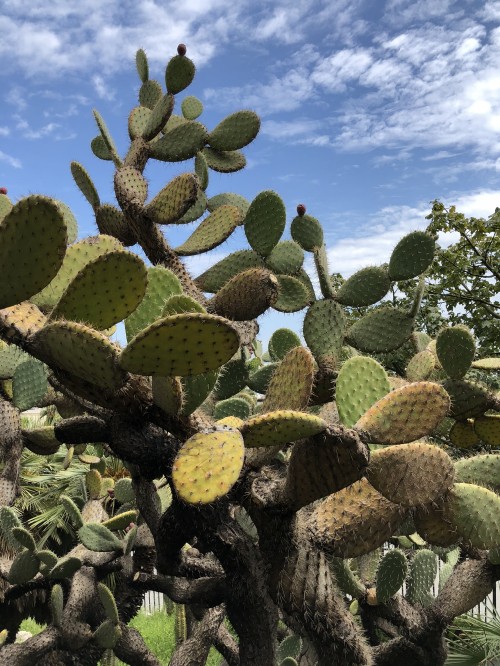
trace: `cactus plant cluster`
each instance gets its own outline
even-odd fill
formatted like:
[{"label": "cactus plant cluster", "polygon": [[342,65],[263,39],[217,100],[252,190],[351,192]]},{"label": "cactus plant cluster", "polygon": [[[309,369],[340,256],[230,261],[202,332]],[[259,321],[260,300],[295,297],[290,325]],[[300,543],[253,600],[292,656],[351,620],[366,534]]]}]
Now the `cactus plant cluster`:
[{"label": "cactus plant cluster", "polygon": [[[117,205],[102,202],[87,168],[73,161],[70,173],[94,213],[98,235],[77,241],[76,221],[64,203],[34,194],[14,204],[0,191],[0,438],[3,466],[0,476],[0,532],[9,545],[0,570],[3,604],[26,598],[26,614],[49,609],[47,628],[21,646],[14,644],[15,620],[2,635],[0,662],[18,666],[35,663],[92,665],[114,654],[127,664],[159,664],[138,633],[128,626],[147,590],[159,590],[176,604],[177,645],[170,664],[203,664],[213,644],[228,663],[252,666],[271,664],[382,666],[443,664],[446,657],[446,626],[485,597],[500,576],[500,439],[500,398],[467,377],[471,367],[497,373],[498,359],[476,359],[473,333],[461,326],[444,328],[435,341],[413,329],[437,243],[424,231],[411,232],[396,245],[387,264],[363,268],[336,289],[328,265],[321,223],[299,205],[286,240],[287,212],[281,197],[269,189],[249,201],[235,193],[210,193],[210,172],[232,173],[245,167],[244,148],[257,136],[260,123],[254,111],[236,111],[210,130],[200,120],[204,106],[195,96],[182,96],[195,76],[195,67],[181,44],[165,70],[165,86],[150,78],[146,53],[138,50],[139,102],[128,117],[130,148],[121,156],[103,118],[95,111],[98,134],[90,144],[96,157],[112,164]],[[62,445],[67,447],[66,467],[75,455],[90,466],[79,498],[60,497],[75,539],[57,551],[41,547],[15,509],[22,447],[42,456],[51,456]],[[232,253],[193,280],[181,257],[203,254],[221,244],[241,226],[249,247]],[[258,338],[258,316],[273,308],[282,312],[304,311],[302,338],[286,328],[275,331],[265,352]],[[144,172],[152,162],[185,162],[187,171],[169,181],[158,193],[150,192]],[[36,405],[55,405],[61,418],[52,426],[24,431],[19,413]],[[403,280],[416,280],[414,302],[406,311],[383,301],[393,284]],[[403,347],[411,350],[404,378],[391,375],[376,358]],[[195,228],[177,248],[168,243],[169,226],[195,223]],[[318,294],[302,265],[311,252],[321,289]],[[124,461],[127,475],[115,480],[106,473],[113,459]],[[432,595],[439,556],[445,563],[447,581]],[[127,342],[123,347],[110,339],[116,324],[124,320]],[[99,443],[101,456],[85,453],[87,443]],[[227,615],[237,635],[237,643],[223,624]],[[352,309],[367,308],[362,317],[352,318]],[[139,245],[146,261],[129,249]]]}]

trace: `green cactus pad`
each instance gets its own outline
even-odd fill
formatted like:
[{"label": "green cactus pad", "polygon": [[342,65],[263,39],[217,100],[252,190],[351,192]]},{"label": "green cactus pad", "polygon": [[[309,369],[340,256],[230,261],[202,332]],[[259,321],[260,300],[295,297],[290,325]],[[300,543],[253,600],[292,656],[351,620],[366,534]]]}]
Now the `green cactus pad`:
[{"label": "green cactus pad", "polygon": [[436,352],[442,367],[449,377],[456,379],[461,379],[469,369],[473,360],[475,353],[475,344],[474,339],[470,331],[464,327],[460,326],[450,327],[441,330],[436,339]]},{"label": "green cactus pad", "polygon": [[183,389],[181,380],[177,377],[168,377],[154,376],[152,380],[153,401],[158,406],[167,414],[174,417],[178,415],[181,409],[183,401]]},{"label": "green cactus pad", "polygon": [[84,525],[81,512],[79,508],[71,498],[65,495],[60,495],[59,499],[65,510],[68,514],[74,526],[78,529]]},{"label": "green cactus pad", "polygon": [[479,445],[480,439],[474,429],[474,425],[472,421],[456,421],[449,432],[450,443],[457,448],[462,449],[468,449],[473,448]]},{"label": "green cactus pad", "polygon": [[122,367],[136,374],[149,375],[195,375],[219,368],[233,356],[239,346],[238,334],[225,319],[214,315],[198,313],[188,313],[175,315],[161,319],[136,335],[122,353],[120,359]]},{"label": "green cactus pad", "polygon": [[211,371],[197,375],[181,377],[181,381],[183,386],[184,396],[184,401],[181,410],[181,415],[186,416],[193,413],[206,399],[214,387],[217,380],[218,371]]},{"label": "green cactus pad", "polygon": [[96,214],[96,223],[100,233],[104,235],[116,237],[123,245],[128,246],[134,245],[137,241],[136,237],[130,227],[122,211],[115,207],[109,204],[104,204],[97,209]]},{"label": "green cactus pad", "polygon": [[121,321],[135,310],[145,295],[147,283],[147,270],[142,260],[134,254],[121,250],[110,252],[95,259],[84,266],[68,286],[49,317],[53,320],[62,319],[84,322],[97,329],[105,329]]},{"label": "green cactus pad", "polygon": [[91,261],[109,252],[123,249],[119,240],[110,236],[102,235],[90,237],[76,243],[68,248],[61,267],[54,279],[41,291],[35,295],[30,300],[43,309],[49,309],[54,307],[60,299],[68,285],[85,265]]},{"label": "green cactus pad", "polygon": [[221,193],[208,199],[207,206],[209,211],[212,212],[221,205],[233,205],[239,208],[241,212],[243,221],[247,213],[250,203],[246,198],[238,194],[232,193]]},{"label": "green cactus pad", "polygon": [[213,170],[220,173],[233,173],[243,169],[246,165],[246,157],[239,151],[234,151],[224,152],[215,150],[209,147],[203,148],[203,154],[207,162],[207,165]]},{"label": "green cactus pad", "polygon": [[184,117],[188,120],[194,120],[202,114],[203,110],[203,104],[199,99],[194,96],[188,96],[182,101],[181,108]]},{"label": "green cactus pad", "polygon": [[150,154],[152,158],[162,161],[171,162],[183,161],[195,157],[198,152],[201,151],[206,142],[208,134],[206,127],[197,121],[185,121],[167,132],[163,137],[150,145]]},{"label": "green cactus pad", "polygon": [[85,476],[85,482],[88,494],[91,500],[95,500],[99,498],[103,495],[102,481],[102,477],[99,471],[95,469],[90,469]]},{"label": "green cactus pad", "polygon": [[93,523],[87,523],[78,530],[78,537],[85,547],[94,552],[118,552],[122,551],[122,543],[113,533],[110,529],[101,524]]},{"label": "green cactus pad", "polygon": [[82,561],[78,558],[74,556],[67,556],[60,558],[50,571],[49,578],[55,580],[61,580],[67,578],[71,578],[74,573],[80,569],[82,565]]},{"label": "green cactus pad", "polygon": [[390,538],[403,519],[405,514],[401,507],[392,503],[375,490],[365,478],[358,481],[321,501],[316,507],[309,518],[307,526],[310,538],[317,547],[338,557],[355,557],[372,552]]},{"label": "green cactus pad", "polygon": [[180,92],[190,85],[194,77],[196,69],[194,64],[189,58],[184,55],[175,55],[168,63],[165,74],[165,79],[167,90],[174,95]]},{"label": "green cactus pad", "polygon": [[198,277],[195,281],[198,287],[204,291],[214,293],[220,290],[231,278],[244,271],[251,268],[264,268],[264,263],[257,253],[252,250],[242,250],[229,255],[214,265]]},{"label": "green cactus pad", "polygon": [[248,379],[248,369],[246,363],[241,359],[234,359],[223,365],[220,371],[214,393],[215,397],[219,400],[224,400],[233,396],[245,387]]},{"label": "green cactus pad", "polygon": [[148,80],[149,76],[149,67],[147,57],[145,52],[143,49],[139,49],[136,53],[136,66],[139,77],[143,83]]},{"label": "green cactus pad", "polygon": [[462,538],[473,546],[480,549],[488,549],[497,547],[500,542],[500,496],[488,489],[468,483],[456,483],[446,499],[445,512],[448,518]]},{"label": "green cactus pad", "polygon": [[114,492],[116,500],[122,504],[129,504],[135,502],[135,493],[133,489],[132,480],[129,478],[121,478],[116,481],[114,488]]},{"label": "green cactus pad", "polygon": [[[0,309],[20,303],[26,300],[48,285],[60,269],[66,251],[67,233],[63,215],[57,203],[46,197],[30,196],[19,201],[3,219],[0,223],[0,265],[2,269],[2,278],[0,282]],[[30,258],[29,270],[26,270],[26,257]]]},{"label": "green cactus pad", "polygon": [[416,231],[407,235],[399,241],[392,253],[389,262],[388,273],[391,280],[396,281],[411,279],[420,275],[430,266],[434,258],[435,246],[435,241],[433,237],[426,233],[421,231]]},{"label": "green cactus pad", "polygon": [[209,310],[234,321],[247,321],[257,318],[277,302],[279,287],[278,279],[268,270],[263,268],[251,268],[231,278],[216,294],[207,306]]},{"label": "green cactus pad", "polygon": [[102,136],[98,134],[91,142],[91,149],[95,156],[103,160],[108,161],[112,161],[112,157],[110,152]]},{"label": "green cactus pad", "polygon": [[20,526],[12,527],[11,532],[13,537],[18,543],[21,546],[32,552],[34,552],[36,548],[35,540],[29,531],[24,528]]},{"label": "green cactus pad", "polygon": [[376,402],[390,392],[390,386],[387,374],[382,366],[372,358],[360,356],[354,356],[346,361],[342,366],[337,378],[336,387],[336,402],[340,420],[348,427],[352,427],[365,412]]},{"label": "green cactus pad", "polygon": [[394,390],[376,402],[356,423],[354,427],[361,431],[368,431],[371,443],[384,444],[401,444],[414,441],[431,433],[443,419],[448,411],[450,402],[448,395],[441,385],[429,382],[417,382]]},{"label": "green cactus pad", "polygon": [[500,357],[493,357],[489,358],[485,358],[477,360],[472,363],[472,367],[483,370],[488,371],[496,371],[500,370]]},{"label": "green cactus pad", "polygon": [[450,379],[444,382],[443,386],[450,396],[451,400],[450,416],[457,420],[464,420],[482,415],[491,408],[494,408],[497,402],[494,395],[484,386],[478,383],[461,380]]},{"label": "green cactus pad", "polygon": [[247,382],[247,386],[254,391],[261,394],[265,394],[272,376],[279,364],[277,363],[270,363],[250,373]]},{"label": "green cactus pad", "polygon": [[435,363],[435,356],[428,350],[424,350],[419,352],[414,356],[411,359],[406,369],[406,378],[411,382],[422,381],[429,378],[434,369]]},{"label": "green cactus pad", "polygon": [[304,337],[308,346],[315,357],[319,361],[325,359],[330,360],[334,360],[338,359],[343,342],[345,325],[345,318],[342,308],[336,303],[330,300],[321,300],[312,304],[308,310],[304,319],[303,330]]},{"label": "green cactus pad", "polygon": [[175,249],[176,253],[181,256],[187,256],[200,254],[208,251],[216,247],[225,241],[233,232],[241,222],[241,215],[238,207],[226,205],[218,208],[200,223],[198,227],[188,239],[180,246]]},{"label": "green cactus pad", "polygon": [[8,379],[13,377],[16,369],[21,363],[29,361],[32,358],[18,347],[14,345],[10,345],[0,341],[0,379]]},{"label": "green cactus pad", "polygon": [[299,215],[292,220],[291,227],[291,234],[294,241],[303,249],[311,252],[323,246],[323,230],[318,220],[312,216],[306,215],[301,216]]},{"label": "green cactus pad", "polygon": [[279,195],[272,191],[264,191],[257,195],[251,203],[246,215],[244,225],[246,237],[251,247],[261,256],[266,257],[271,253],[281,237],[285,228],[286,222],[286,210],[283,202]]},{"label": "green cactus pad", "polygon": [[281,361],[291,349],[301,346],[301,341],[297,334],[292,330],[285,328],[281,328],[274,331],[270,338],[268,348],[270,357],[274,361]]},{"label": "green cactus pad", "polygon": [[451,459],[441,448],[423,443],[416,442],[372,451],[366,476],[375,489],[392,502],[408,507],[416,506],[430,503],[445,495],[448,490],[452,487],[454,479],[454,467]]},{"label": "green cactus pad", "polygon": [[195,158],[194,170],[199,182],[200,186],[202,190],[206,190],[208,186],[209,180],[209,170],[208,165],[204,156],[202,152],[199,152]]},{"label": "green cactus pad", "polygon": [[61,443],[56,439],[53,426],[42,426],[44,427],[28,430],[23,430],[23,440],[26,447],[33,452],[39,455],[51,455],[55,453],[59,450]]},{"label": "green cactus pad", "polygon": [[76,241],[78,234],[78,224],[76,219],[71,210],[67,205],[60,201],[55,201],[55,202],[63,216],[67,231],[67,243],[68,245]]},{"label": "green cactus pad", "polygon": [[214,420],[220,420],[230,416],[234,416],[244,421],[249,418],[252,410],[248,402],[240,397],[234,397],[218,402],[215,406],[213,413]]},{"label": "green cactus pad", "polygon": [[58,321],[48,324],[33,336],[33,344],[37,349],[50,364],[82,379],[93,383],[100,388],[116,390],[122,386],[127,379],[127,375],[120,367],[117,362],[117,349],[105,335],[79,323]]},{"label": "green cactus pad", "polygon": [[244,447],[242,435],[237,430],[223,429],[208,433],[198,433],[186,441],[177,455],[172,468],[172,479],[176,492],[181,499],[190,504],[206,504],[214,501],[226,495],[237,480],[243,465],[244,457]]},{"label": "green cactus pad", "polygon": [[195,176],[189,172],[178,176],[168,183],[145,208],[145,214],[157,224],[168,224],[177,223],[196,201],[198,190],[198,184]]},{"label": "green cactus pad", "polygon": [[19,544],[13,536],[12,531],[13,527],[23,527],[15,511],[11,507],[1,506],[0,509],[0,533],[12,549],[17,550],[19,549]]},{"label": "green cactus pad", "polygon": [[55,584],[52,588],[50,596],[50,605],[52,617],[52,622],[55,627],[60,627],[63,619],[63,611],[64,597],[62,588],[59,584]]},{"label": "green cactus pad", "polygon": [[385,603],[395,595],[400,589],[405,581],[408,570],[408,562],[405,553],[398,549],[393,549],[384,554],[381,560],[377,571],[376,582],[376,594],[378,603]]},{"label": "green cactus pad", "polygon": [[423,536],[428,543],[440,547],[449,547],[455,545],[459,540],[459,536],[455,528],[443,510],[442,504],[431,509],[427,506],[421,510],[417,510],[414,516],[415,525],[419,534]]},{"label": "green cactus pad", "polygon": [[156,138],[165,125],[173,110],[174,104],[174,99],[172,95],[166,94],[159,99],[154,106],[148,118],[142,133],[142,138],[146,141],[151,141]]},{"label": "green cactus pad", "polygon": [[163,310],[166,302],[171,296],[182,294],[182,287],[180,282],[173,272],[161,266],[148,267],[146,292],[139,306],[125,319],[125,329],[128,341],[156,320],[162,317]]},{"label": "green cactus pad", "polygon": [[122,163],[118,155],[117,149],[115,144],[103,119],[97,110],[94,109],[93,112],[94,118],[98,127],[103,141],[112,160],[117,168],[121,167]]},{"label": "green cactus pad", "polygon": [[266,259],[266,266],[277,274],[294,275],[299,271],[302,266],[304,259],[304,253],[298,244],[293,241],[280,241],[273,249]]},{"label": "green cactus pad", "polygon": [[35,577],[39,569],[39,562],[34,553],[29,550],[25,549],[18,554],[12,563],[6,579],[13,585],[22,585]]},{"label": "green cactus pad", "polygon": [[427,549],[423,549],[416,552],[411,562],[407,585],[407,597],[411,604],[416,604],[427,605],[429,600],[434,598],[430,595],[430,591],[435,582],[438,571],[438,560],[436,554]]},{"label": "green cactus pad", "polygon": [[142,137],[148,124],[148,122],[151,116],[151,110],[145,106],[139,106],[134,108],[133,108],[128,117],[128,131],[130,139],[133,140],[137,138]]},{"label": "green cactus pad", "polygon": [[278,662],[279,666],[292,666],[292,664],[286,662],[287,659],[298,660],[302,649],[302,641],[300,637],[295,635],[290,635],[283,639],[278,647],[277,654]]},{"label": "green cactus pad", "polygon": [[480,439],[490,446],[496,448],[500,448],[500,414],[493,414],[489,415],[485,415],[478,417],[474,420],[474,429]]},{"label": "green cactus pad", "polygon": [[463,483],[479,485],[490,489],[497,493],[500,493],[500,454],[484,454],[458,460],[454,463],[455,471],[455,479],[457,483]]},{"label": "green cactus pad", "polygon": [[410,315],[393,307],[387,306],[370,312],[354,323],[348,331],[346,338],[346,342],[360,351],[370,353],[389,352],[401,346],[411,336],[414,320]]},{"label": "green cactus pad", "polygon": [[281,445],[318,434],[326,429],[327,425],[323,419],[313,415],[291,410],[278,410],[262,415],[255,416],[248,420],[240,429],[247,448],[272,446]]},{"label": "green cactus pad", "polygon": [[232,114],[219,123],[209,135],[208,142],[213,149],[224,152],[238,150],[249,144],[258,134],[260,127],[260,120],[256,113],[252,111],[239,111]]},{"label": "green cactus pad", "polygon": [[330,557],[329,560],[330,567],[333,573],[338,586],[343,593],[348,595],[355,599],[359,599],[365,596],[366,592],[366,588],[365,586],[351,568],[348,560],[336,557]]},{"label": "green cactus pad", "polygon": [[88,173],[82,165],[75,161],[71,162],[71,173],[76,184],[93,209],[96,210],[100,207],[100,199],[94,184],[91,179]]},{"label": "green cactus pad", "polygon": [[311,303],[311,298],[306,285],[301,281],[295,277],[284,275],[278,275],[277,278],[279,285],[279,296],[273,306],[274,309],[280,312],[291,313],[299,311]]},{"label": "green cactus pad", "polygon": [[119,616],[117,607],[115,599],[113,593],[106,585],[102,583],[98,583],[97,587],[98,595],[102,605],[103,605],[106,616],[108,619],[115,623],[119,623]]},{"label": "green cactus pad", "polygon": [[103,522],[102,525],[106,527],[112,531],[118,531],[125,530],[131,523],[135,523],[138,518],[138,510],[130,510],[119,513]]},{"label": "green cactus pad", "polygon": [[162,96],[162,89],[160,85],[157,81],[153,80],[147,80],[142,83],[139,92],[139,101],[140,105],[149,109],[152,110],[155,106]]},{"label": "green cactus pad", "polygon": [[306,409],[313,389],[314,371],[314,359],[309,350],[300,346],[291,349],[285,356],[280,364],[276,369],[269,383],[262,406],[262,413],[271,412],[282,409],[301,411]]},{"label": "green cactus pad", "polygon": [[371,305],[381,300],[388,293],[390,286],[390,281],[387,271],[384,267],[367,267],[356,272],[348,279],[343,284],[336,294],[335,299],[340,303],[347,306],[359,307]]},{"label": "green cactus pad", "polygon": [[42,363],[34,359],[24,362],[17,366],[12,382],[13,400],[14,405],[21,411],[27,410],[35,406],[40,399],[45,395],[48,387],[46,371]]},{"label": "green cactus pad", "polygon": [[181,218],[177,220],[176,224],[186,224],[198,220],[205,212],[207,208],[207,198],[205,192],[201,188],[198,190],[197,197],[195,203],[191,206]]}]

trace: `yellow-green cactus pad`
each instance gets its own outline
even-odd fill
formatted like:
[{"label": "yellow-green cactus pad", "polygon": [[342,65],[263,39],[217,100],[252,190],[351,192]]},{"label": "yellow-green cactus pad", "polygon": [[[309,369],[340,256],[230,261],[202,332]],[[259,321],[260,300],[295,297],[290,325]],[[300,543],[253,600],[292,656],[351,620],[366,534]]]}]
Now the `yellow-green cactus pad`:
[{"label": "yellow-green cactus pad", "polygon": [[164,306],[162,314],[162,317],[164,317],[176,314],[191,312],[196,312],[205,313],[206,311],[204,307],[193,298],[184,294],[177,294],[169,297]]},{"label": "yellow-green cactus pad", "polygon": [[100,205],[100,200],[95,186],[88,173],[82,165],[75,161],[71,163],[71,173],[76,184],[93,209],[96,210]]},{"label": "yellow-green cactus pad", "polygon": [[188,96],[182,101],[181,108],[184,117],[188,120],[194,120],[200,116],[203,111],[203,104],[199,99],[194,96]]},{"label": "yellow-green cactus pad", "polygon": [[33,343],[43,359],[49,364],[84,380],[93,383],[98,387],[111,390],[116,390],[122,386],[127,379],[127,373],[118,365],[117,347],[103,334],[77,322],[56,321],[48,324],[33,337]]},{"label": "yellow-green cactus pad", "polygon": [[257,195],[251,203],[246,215],[244,225],[246,237],[250,245],[260,256],[267,257],[279,241],[283,233],[286,222],[286,212],[284,204],[281,198],[273,191],[264,191]]},{"label": "yellow-green cactus pad", "polygon": [[449,438],[452,445],[457,448],[462,449],[468,449],[476,447],[480,443],[480,439],[475,431],[473,422],[471,421],[456,421],[451,428],[449,432]]},{"label": "yellow-green cactus pad", "polygon": [[436,352],[442,367],[449,377],[456,379],[461,379],[469,369],[473,360],[475,353],[475,342],[471,333],[467,328],[460,326],[448,327],[440,331],[436,340]]},{"label": "yellow-green cactus pad", "polygon": [[435,356],[430,350],[423,350],[411,358],[406,369],[406,377],[411,382],[422,381],[428,379],[435,367]]},{"label": "yellow-green cactus pad", "polygon": [[140,304],[135,311],[126,318],[125,323],[125,329],[128,341],[156,320],[162,317],[165,303],[171,296],[182,294],[182,287],[180,282],[176,275],[171,271],[161,266],[148,267],[148,281],[145,295]]},{"label": "yellow-green cactus pad", "polygon": [[226,205],[218,208],[200,223],[198,227],[188,239],[180,246],[175,249],[176,253],[182,256],[187,256],[199,254],[209,251],[224,242],[241,222],[241,211],[235,206]]},{"label": "yellow-green cactus pad", "polygon": [[454,467],[451,459],[441,448],[423,443],[416,442],[372,451],[366,476],[375,489],[392,502],[408,507],[416,506],[429,503],[443,495],[452,487],[454,479]]},{"label": "yellow-green cactus pad", "polygon": [[387,374],[382,366],[372,358],[361,356],[354,356],[346,361],[342,366],[337,378],[336,387],[336,402],[340,420],[348,427],[352,427],[365,412],[378,400],[390,392],[390,386]]},{"label": "yellow-green cactus pad", "polygon": [[[0,263],[1,269],[0,292],[0,309],[21,303],[31,297],[49,284],[60,269],[66,251],[67,233],[63,215],[56,202],[46,197],[30,196],[18,201],[0,223]],[[29,257],[29,271],[25,263]]]},{"label": "yellow-green cactus pad", "polygon": [[473,546],[480,549],[488,549],[497,547],[500,543],[500,496],[488,489],[468,483],[456,483],[446,499],[444,510],[448,518],[462,538]]},{"label": "yellow-green cactus pad", "polygon": [[168,377],[154,376],[152,379],[153,401],[157,405],[167,414],[174,417],[178,415],[181,409],[183,402],[183,389],[181,380],[177,377]]},{"label": "yellow-green cactus pad", "polygon": [[291,349],[301,346],[301,342],[300,339],[296,333],[290,329],[284,328],[279,328],[274,331],[269,341],[268,350],[270,357],[273,361],[281,361]]},{"label": "yellow-green cactus pad", "polygon": [[102,525],[103,525],[112,531],[117,531],[126,529],[131,523],[136,523],[138,515],[138,510],[130,510],[128,511],[122,512],[103,522]]},{"label": "yellow-green cactus pad", "polygon": [[133,108],[128,117],[128,130],[130,139],[132,140],[139,137],[142,137],[151,115],[151,109],[145,106],[139,106],[134,108]]},{"label": "yellow-green cactus pad", "polygon": [[209,147],[203,148],[203,154],[207,162],[207,165],[214,171],[222,173],[232,173],[243,169],[246,165],[246,157],[239,151],[229,151],[225,152],[216,150]]},{"label": "yellow-green cactus pad", "polygon": [[225,428],[208,433],[198,433],[186,441],[177,455],[172,468],[172,480],[178,496],[187,503],[194,504],[206,504],[214,501],[226,495],[237,480],[243,465],[244,457],[244,445],[242,436],[238,431]]},{"label": "yellow-green cactus pad", "polygon": [[119,240],[111,236],[102,235],[90,237],[76,243],[68,248],[61,267],[54,279],[41,291],[29,299],[43,310],[53,308],[60,299],[68,285],[84,266],[91,261],[108,252],[123,249]]},{"label": "yellow-green cactus pad", "polygon": [[95,156],[103,160],[107,161],[111,161],[112,157],[110,152],[102,136],[98,134],[91,142],[91,149]]},{"label": "yellow-green cactus pad", "polygon": [[50,319],[64,319],[83,322],[99,330],[105,329],[121,321],[135,310],[145,295],[147,283],[147,270],[143,261],[134,254],[122,250],[110,252],[95,259],[82,268],[69,285],[50,315]]},{"label": "yellow-green cactus pad", "polygon": [[152,200],[145,208],[145,215],[158,224],[167,224],[178,223],[183,216],[196,201],[198,190],[198,183],[194,174],[186,173],[178,176],[165,186]]},{"label": "yellow-green cactus pad", "polygon": [[0,322],[7,335],[11,339],[18,336],[27,337],[33,334],[44,326],[47,320],[46,316],[41,312],[37,306],[27,301],[22,303],[0,310]]},{"label": "yellow-green cactus pad", "polygon": [[152,110],[162,96],[162,90],[161,86],[157,81],[153,80],[145,80],[141,86],[139,92],[139,99],[140,105],[149,109]]},{"label": "yellow-green cactus pad", "polygon": [[134,373],[144,375],[171,375],[180,376],[201,374],[220,367],[232,357],[239,347],[238,333],[230,325],[228,321],[218,316],[200,313],[186,313],[163,318],[155,322],[135,336],[121,354],[120,363],[123,368]]},{"label": "yellow-green cactus pad", "polygon": [[223,426],[227,426],[233,428],[239,429],[243,425],[244,421],[236,416],[227,416],[223,418],[216,421],[217,425]]},{"label": "yellow-green cactus pad", "polygon": [[10,212],[13,206],[12,202],[11,201],[8,196],[4,194],[0,194],[0,221]]},{"label": "yellow-green cactus pad", "polygon": [[317,360],[324,360],[333,361],[337,359],[339,355],[343,340],[345,327],[345,317],[342,308],[336,303],[330,300],[321,300],[312,304],[308,310],[304,319],[303,330],[304,337],[309,348]]},{"label": "yellow-green cactus pad", "polygon": [[479,417],[474,420],[474,429],[481,440],[490,446],[497,448],[500,447],[500,414],[495,414],[491,415],[484,415]]},{"label": "yellow-green cactus pad", "polygon": [[241,429],[246,448],[259,447],[265,447],[281,445],[314,435],[324,431],[327,427],[327,423],[322,419],[314,415],[291,410],[278,410],[262,415],[255,416],[245,422]]},{"label": "yellow-green cactus pad", "polygon": [[74,243],[78,235],[78,224],[76,219],[70,208],[64,203],[60,201],[54,200],[59,209],[63,216],[67,231],[67,245]]},{"label": "yellow-green cactus pad", "polygon": [[250,416],[252,409],[251,405],[245,400],[239,397],[234,397],[217,402],[213,411],[213,417],[217,420],[224,418],[227,416],[235,416],[245,421]]},{"label": "yellow-green cactus pad", "polygon": [[500,492],[500,454],[484,454],[458,460],[454,464],[456,482],[469,483],[485,487],[496,492]]},{"label": "yellow-green cactus pad", "polygon": [[312,392],[315,368],[313,356],[310,351],[303,347],[297,347],[290,350],[285,356],[273,374],[268,386],[262,407],[262,413],[271,412],[282,409],[299,411],[306,409]]},{"label": "yellow-green cactus pad", "polygon": [[331,495],[319,503],[311,515],[307,524],[309,535],[314,544],[322,550],[339,557],[348,558],[355,557],[372,552],[390,538],[405,516],[406,512],[402,507],[391,502],[374,489],[366,479],[362,479]]},{"label": "yellow-green cactus pad", "polygon": [[447,414],[450,403],[449,397],[443,387],[431,382],[417,382],[394,390],[375,403],[357,422],[354,427],[359,430],[368,432],[371,442],[378,444],[401,444],[414,441],[431,433]]},{"label": "yellow-green cactus pad", "polygon": [[250,143],[258,134],[260,127],[260,120],[255,112],[243,110],[232,114],[220,122],[210,134],[208,138],[208,142],[211,147],[220,151],[232,151],[241,149]]},{"label": "yellow-green cactus pad", "polygon": [[488,371],[496,371],[500,370],[500,357],[491,357],[487,358],[479,359],[472,363],[472,367]]}]

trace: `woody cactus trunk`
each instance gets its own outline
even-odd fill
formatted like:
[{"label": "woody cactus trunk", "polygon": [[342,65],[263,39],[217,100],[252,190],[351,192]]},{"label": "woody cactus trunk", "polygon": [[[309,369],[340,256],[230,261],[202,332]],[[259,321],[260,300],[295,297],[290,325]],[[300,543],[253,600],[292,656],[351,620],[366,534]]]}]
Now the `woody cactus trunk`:
[{"label": "woody cactus trunk", "polygon": [[[265,666],[276,663],[328,666],[438,666],[446,661],[445,629],[457,615],[467,612],[490,592],[500,574],[500,453],[500,399],[466,375],[471,367],[498,372],[498,359],[476,359],[473,335],[462,327],[445,328],[434,341],[413,329],[437,241],[431,234],[415,230],[396,244],[388,264],[363,268],[335,290],[329,271],[321,224],[300,204],[286,240],[287,210],[277,192],[263,191],[250,202],[236,193],[210,193],[210,172],[232,173],[246,166],[242,149],[257,137],[260,119],[249,109],[232,113],[211,130],[201,123],[202,102],[184,94],[196,71],[182,44],[166,67],[165,86],[150,78],[146,54],[138,51],[139,103],[128,116],[130,149],[121,157],[101,115],[94,113],[99,132],[90,145],[96,156],[111,163],[118,206],[102,202],[88,171],[77,161],[71,164],[72,177],[94,212],[98,235],[78,240],[75,217],[64,203],[34,194],[15,203],[0,193],[0,387],[0,437],[3,465],[0,477],[0,530],[5,546],[0,565],[2,604],[0,662],[12,666],[60,664],[91,665],[114,654],[126,663],[156,666],[160,663],[129,623],[147,590],[159,590],[177,605],[177,642],[170,665],[204,664],[212,645],[230,666]],[[67,447],[66,468],[77,458],[89,467],[78,496],[59,498],[75,537],[70,547],[45,548],[16,507],[24,448],[49,459],[62,446]],[[265,352],[258,338],[258,317],[270,309],[285,312],[305,311],[302,340],[287,328],[275,331]],[[232,253],[193,280],[182,258],[207,253],[240,229],[249,247]],[[186,162],[188,171],[171,179],[159,192],[150,192],[144,172],[153,163]],[[21,428],[20,412],[36,405],[55,405],[60,416],[53,427]],[[383,301],[393,284],[414,280],[414,304],[405,312]],[[21,618],[30,615],[46,618],[47,628],[21,645],[13,643]],[[408,353],[406,377],[392,377],[378,360],[400,348]],[[170,227],[194,223],[194,230],[178,248],[168,242]],[[303,265],[306,252],[311,254],[320,286],[317,294]],[[455,449],[473,449],[479,442],[487,452],[456,461]],[[127,341],[123,347],[110,339],[117,323],[124,321]],[[431,594],[439,558],[444,562],[439,593]],[[123,460],[127,471],[119,478],[113,475],[113,459]],[[147,262],[125,248],[140,246]],[[228,618],[238,640],[226,628]]]}]

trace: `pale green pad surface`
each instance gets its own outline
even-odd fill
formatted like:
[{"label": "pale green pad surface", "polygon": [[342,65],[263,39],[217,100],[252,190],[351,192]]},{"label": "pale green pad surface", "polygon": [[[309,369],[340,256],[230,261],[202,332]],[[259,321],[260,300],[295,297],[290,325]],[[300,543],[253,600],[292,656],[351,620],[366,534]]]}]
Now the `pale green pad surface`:
[{"label": "pale green pad surface", "polygon": [[276,245],[281,237],[285,228],[286,220],[286,212],[284,204],[279,195],[272,191],[264,191],[257,195],[252,202],[246,215],[244,225],[246,237],[251,247],[260,255],[264,257],[268,256]]},{"label": "pale green pad surface", "polygon": [[260,120],[255,112],[242,110],[234,113],[227,117],[218,124],[210,134],[208,138],[208,142],[212,148],[221,151],[232,151],[241,149],[250,143],[257,135],[260,128]]},{"label": "pale green pad surface", "polygon": [[289,410],[280,410],[253,417],[240,428],[247,448],[281,445],[318,434],[326,429],[327,425],[323,419],[310,414]]},{"label": "pale green pad surface", "polygon": [[344,314],[340,306],[336,303],[330,300],[322,300],[314,302],[308,310],[304,320],[303,329],[304,337],[308,346],[316,359],[324,357],[338,357],[343,341],[345,322]]},{"label": "pale green pad surface", "polygon": [[368,357],[356,356],[347,360],[342,366],[337,378],[336,389],[336,403],[341,421],[348,427],[352,427],[365,412],[378,400],[390,392],[389,380],[383,367],[376,361]]},{"label": "pale green pad surface", "polygon": [[411,335],[414,321],[407,313],[391,307],[385,307],[370,312],[357,321],[349,330],[346,337],[347,343],[361,351],[371,353],[387,352],[399,348]]},{"label": "pale green pad surface", "polygon": [[396,246],[393,251],[390,258],[388,271],[390,279],[397,281],[413,278],[421,274],[429,267],[433,260],[435,248],[435,240],[428,234],[421,231],[415,231],[402,238]]},{"label": "pale green pad surface", "polygon": [[387,293],[390,287],[390,280],[385,269],[381,267],[368,267],[358,271],[354,274],[341,286],[336,295],[336,300],[344,305],[357,307],[370,305],[375,303],[382,299]]},{"label": "pale green pad surface", "polygon": [[475,344],[474,339],[470,331],[457,325],[457,327],[444,328],[438,335],[436,341],[436,352],[439,360],[445,372],[453,379],[461,379],[469,369],[473,360],[475,353]]},{"label": "pale green pad surface", "polygon": [[182,256],[187,256],[199,254],[209,251],[224,242],[241,222],[241,214],[239,209],[234,206],[225,205],[218,208],[200,223],[198,227],[188,239],[180,246],[175,249],[176,253]]}]

